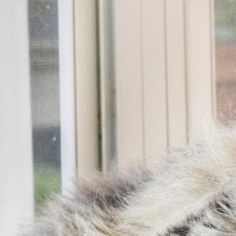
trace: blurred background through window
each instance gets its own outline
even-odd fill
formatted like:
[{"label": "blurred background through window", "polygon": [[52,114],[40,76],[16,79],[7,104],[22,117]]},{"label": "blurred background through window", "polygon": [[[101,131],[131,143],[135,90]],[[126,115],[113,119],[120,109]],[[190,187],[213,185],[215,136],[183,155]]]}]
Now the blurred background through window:
[{"label": "blurred background through window", "polygon": [[217,113],[219,120],[226,124],[236,120],[236,115],[236,0],[215,0],[215,26],[216,54],[216,72],[217,82],[216,86],[217,106]]},{"label": "blurred background through window", "polygon": [[57,0],[29,0],[29,20],[30,42],[31,81],[31,93],[33,136],[34,179],[36,207],[53,192],[56,192],[60,190],[60,118],[59,89],[59,70],[58,47],[58,4]]}]

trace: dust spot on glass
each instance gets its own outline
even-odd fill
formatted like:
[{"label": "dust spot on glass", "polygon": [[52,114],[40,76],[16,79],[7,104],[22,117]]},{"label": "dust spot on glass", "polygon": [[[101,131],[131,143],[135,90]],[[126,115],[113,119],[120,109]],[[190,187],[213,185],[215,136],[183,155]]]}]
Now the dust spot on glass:
[{"label": "dust spot on glass", "polygon": [[55,135],[52,139],[53,142],[56,142],[57,141],[57,137]]},{"label": "dust spot on glass", "polygon": [[47,4],[46,9],[48,10],[52,9],[51,8],[50,4]]}]

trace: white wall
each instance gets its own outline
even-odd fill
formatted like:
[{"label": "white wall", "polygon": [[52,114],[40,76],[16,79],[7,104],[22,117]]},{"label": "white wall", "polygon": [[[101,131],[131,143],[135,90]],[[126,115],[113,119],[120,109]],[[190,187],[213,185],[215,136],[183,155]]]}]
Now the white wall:
[{"label": "white wall", "polygon": [[31,132],[30,101],[29,55],[28,45],[27,4],[27,0],[8,0],[6,1],[0,1],[0,235],[9,236],[15,236],[22,229],[21,224],[28,224],[33,218],[32,157]]}]

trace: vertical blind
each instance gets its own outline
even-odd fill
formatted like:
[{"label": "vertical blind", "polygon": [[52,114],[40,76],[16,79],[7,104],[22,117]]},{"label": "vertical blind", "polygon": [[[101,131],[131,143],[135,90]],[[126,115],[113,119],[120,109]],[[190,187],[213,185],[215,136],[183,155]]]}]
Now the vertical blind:
[{"label": "vertical blind", "polygon": [[[104,57],[110,58],[110,50],[112,50],[113,68],[112,73],[103,73],[101,79],[103,84],[115,77],[115,99],[113,105],[105,103],[102,99],[102,110],[104,118],[109,110],[108,106],[115,106],[115,121],[116,158],[119,166],[125,166],[129,163],[136,162],[147,162],[160,158],[167,148],[181,148],[194,137],[194,133],[202,126],[205,121],[211,119],[214,115],[215,92],[214,57],[213,1],[207,0],[121,0],[112,2],[113,12],[113,22],[108,30],[104,20],[100,22],[100,27],[107,34],[107,38],[100,38],[104,62]],[[102,135],[108,135],[103,146],[105,163],[109,162],[110,155],[105,151],[109,149],[109,132]],[[106,46],[109,37],[113,45]],[[109,94],[109,88],[103,86],[104,90]],[[107,5],[109,1],[103,0],[102,4]],[[110,124],[106,122],[105,126],[109,128]],[[112,118],[109,123],[114,122]]]}]

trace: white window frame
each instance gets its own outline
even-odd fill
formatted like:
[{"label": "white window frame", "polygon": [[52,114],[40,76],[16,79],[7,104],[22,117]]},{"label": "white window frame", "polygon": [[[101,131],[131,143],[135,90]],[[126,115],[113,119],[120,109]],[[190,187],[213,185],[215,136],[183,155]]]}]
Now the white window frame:
[{"label": "white window frame", "polygon": [[33,176],[32,153],[32,136],[31,115],[30,92],[30,72],[29,49],[28,24],[28,0],[22,0],[19,5],[19,0],[12,0],[10,1],[0,1],[0,19],[1,23],[0,30],[0,98],[0,142],[1,146],[0,151],[0,187],[1,191],[0,198],[0,235],[9,236],[14,236],[19,234],[24,227],[33,222],[34,206]]},{"label": "white window frame", "polygon": [[97,42],[97,6],[96,1],[90,0],[59,0],[59,26],[60,48],[60,73],[61,119],[61,149],[62,171],[62,190],[64,193],[72,190],[75,179],[79,175],[87,175],[92,171],[98,170],[99,166],[98,114],[98,93],[97,89],[98,85]]},{"label": "white window frame", "polygon": [[71,191],[73,191],[73,179],[75,178],[76,164],[76,143],[75,131],[76,127],[75,120],[75,88],[75,81],[74,48],[74,8],[73,1],[63,0],[58,0],[59,38],[59,49],[60,93],[60,124],[61,146],[61,164],[62,186],[62,192],[66,194]]}]

